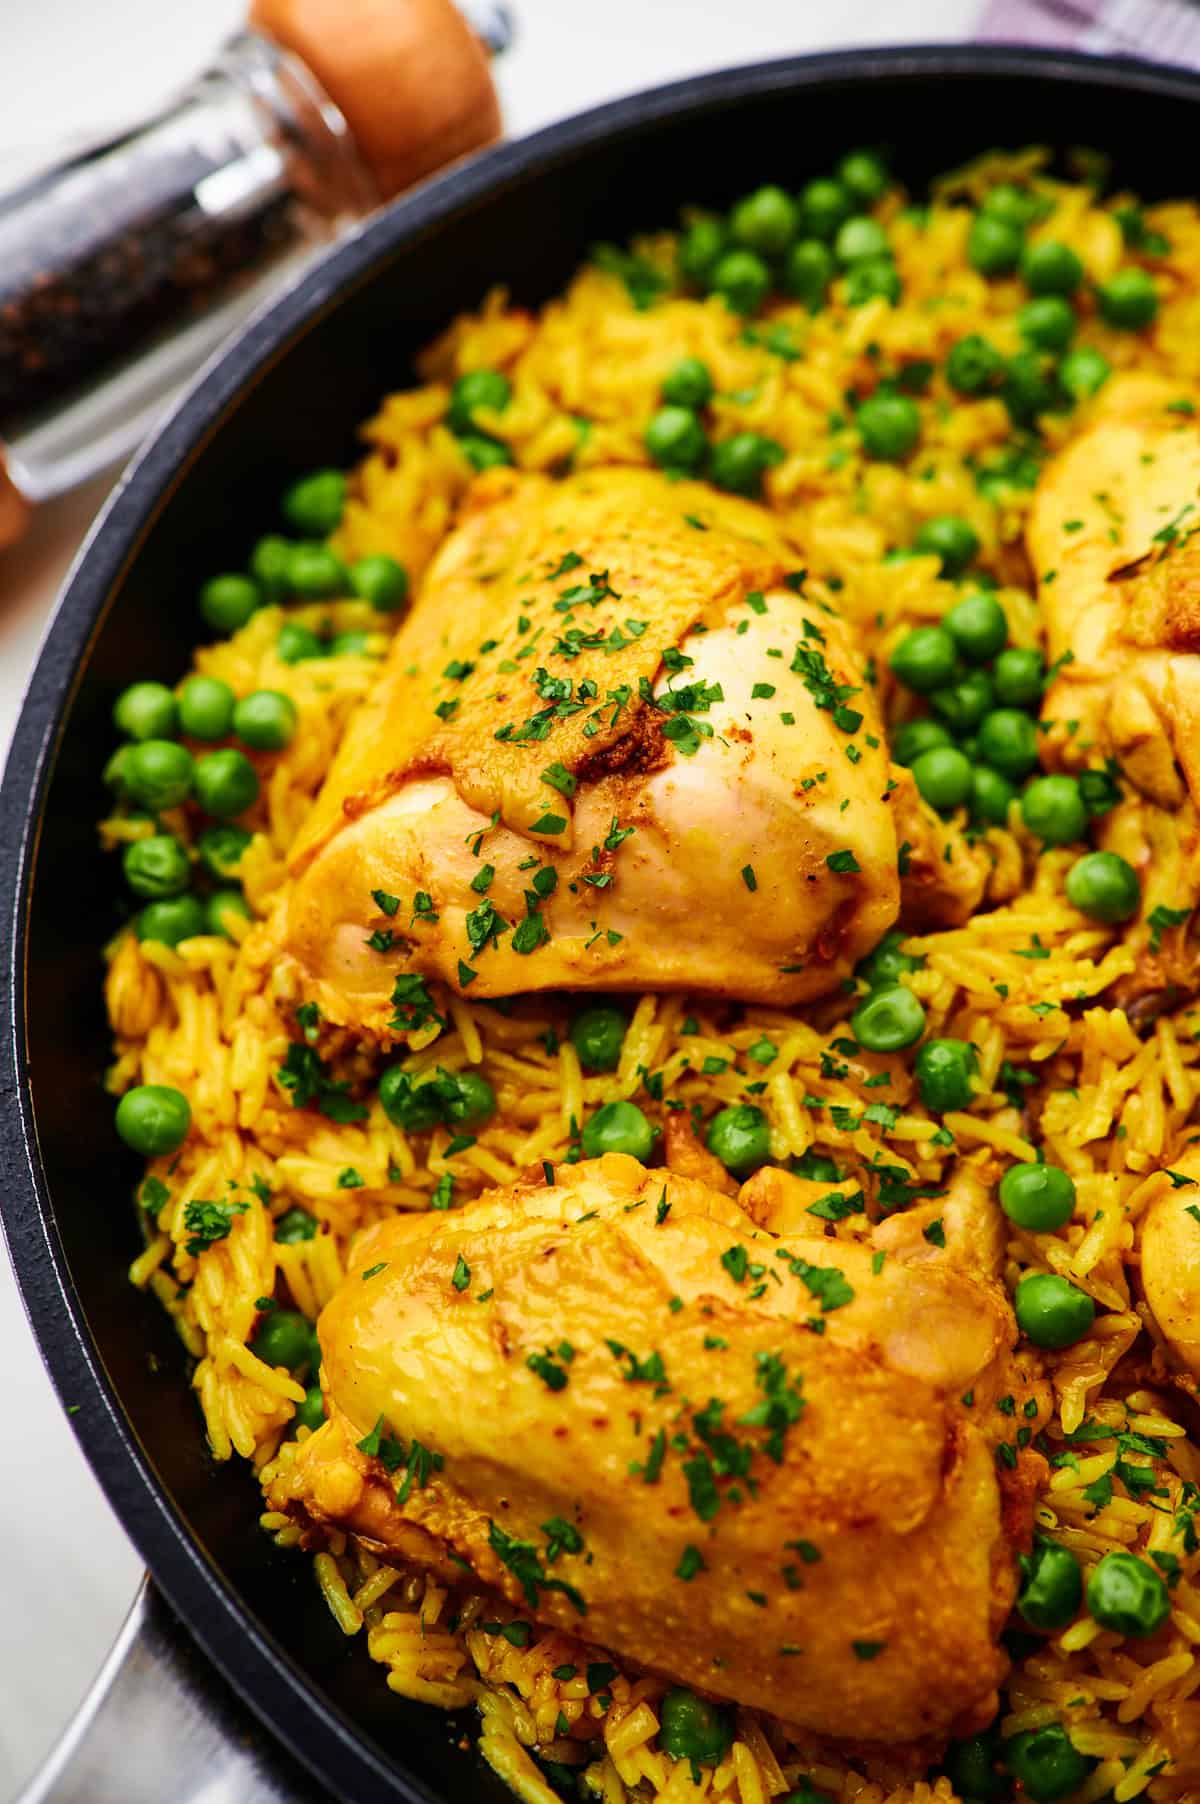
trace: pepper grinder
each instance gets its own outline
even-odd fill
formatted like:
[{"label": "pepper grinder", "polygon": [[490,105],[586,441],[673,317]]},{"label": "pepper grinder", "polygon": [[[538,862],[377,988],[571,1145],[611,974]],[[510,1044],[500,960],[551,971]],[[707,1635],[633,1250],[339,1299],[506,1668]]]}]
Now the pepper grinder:
[{"label": "pepper grinder", "polygon": [[500,115],[487,57],[509,42],[508,14],[499,0],[473,0],[469,17],[449,0],[253,0],[249,21],[171,106],[145,124],[41,174],[0,200],[0,549],[19,537],[33,508],[116,463],[132,450],[173,392],[262,299],[350,223],[434,171],[500,136]]}]

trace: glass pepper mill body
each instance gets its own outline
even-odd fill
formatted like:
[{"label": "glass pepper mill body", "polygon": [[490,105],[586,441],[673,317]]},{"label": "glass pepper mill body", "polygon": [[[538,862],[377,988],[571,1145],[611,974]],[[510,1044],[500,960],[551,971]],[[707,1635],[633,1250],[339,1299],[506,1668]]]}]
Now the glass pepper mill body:
[{"label": "glass pepper mill body", "polygon": [[248,31],[234,39],[174,106],[139,128],[33,180],[0,201],[0,436],[10,477],[27,502],[46,500],[111,464],[135,444],[169,395],[292,265],[301,265],[349,219],[366,212],[378,199],[345,120],[300,60],[263,36]]}]

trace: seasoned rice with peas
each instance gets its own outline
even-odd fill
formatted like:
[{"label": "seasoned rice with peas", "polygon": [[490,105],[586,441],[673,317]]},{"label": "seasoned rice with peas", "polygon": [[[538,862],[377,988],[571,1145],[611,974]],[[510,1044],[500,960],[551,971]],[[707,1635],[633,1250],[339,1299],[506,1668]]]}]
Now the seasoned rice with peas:
[{"label": "seasoned rice with peas", "polygon": [[[496,1005],[444,995],[445,1023],[414,1035],[403,1067],[412,1075],[472,1071],[494,1092],[494,1111],[470,1133],[409,1132],[388,1117],[378,1094],[379,1050],[320,1033],[280,964],[286,855],[420,576],[480,467],[550,472],[656,461],[762,494],[807,572],[807,595],[853,621],[871,652],[892,735],[922,711],[917,693],[888,672],[900,644],[980,585],[1002,610],[1009,648],[1043,643],[1021,531],[1040,464],[1086,421],[1091,397],[1114,370],[1148,370],[1200,387],[1200,211],[1191,201],[1143,208],[1070,175],[1053,179],[1041,152],[991,156],[935,186],[927,205],[886,179],[878,193],[842,193],[876,232],[850,257],[842,223],[760,202],[742,232],[743,264],[703,249],[724,243],[721,222],[687,216],[680,232],[599,249],[561,297],[535,315],[496,292],[458,320],[420,361],[421,386],[389,396],[365,428],[366,456],[343,484],[330,474],[295,487],[240,588],[208,586],[204,619],[225,630],[196,650],[189,679],[279,697],[236,742],[243,764],[206,764],[208,814],[164,782],[155,802],[130,781],[127,745],[113,761],[118,802],[101,831],[128,868],[141,870],[139,929],[122,931],[109,950],[106,997],[117,1048],[108,1085],[115,1096],[150,1085],[182,1093],[191,1131],[152,1160],[137,1194],[147,1243],[130,1276],[172,1313],[216,1459],[250,1460],[268,1492],[322,1415],[313,1359],[269,1357],[325,1306],[357,1230],[394,1212],[452,1208],[543,1163],[577,1158],[582,1127],[605,1102],[632,1101],[659,1128],[672,1109],[706,1123],[724,1107],[761,1108],[773,1158],[863,1198],[830,1232],[861,1239],[881,1215],[943,1193],[959,1160],[994,1187],[1010,1167],[1043,1159],[1075,1187],[1070,1218],[1048,1232],[1006,1221],[1005,1283],[1052,1273],[1095,1306],[1083,1338],[1043,1354],[1055,1413],[1037,1440],[1045,1474],[1036,1508],[1039,1534],[1071,1553],[1087,1574],[1105,1554],[1133,1550],[1163,1579],[1170,1616],[1152,1640],[1106,1629],[1086,1608],[1048,1634],[1013,1616],[1000,1739],[1062,1725],[1069,1747],[1058,1772],[1026,1784],[1035,1798],[1200,1797],[1200,1474],[1191,1392],[1172,1376],[1137,1282],[1137,1223],[1195,1130],[1200,1012],[1192,1009],[1186,926],[1196,891],[1186,818],[1097,785],[1128,847],[1149,845],[1141,923],[1104,922],[1075,907],[1066,887],[1079,844],[1054,845],[1029,829],[1019,804],[974,810],[991,871],[982,908],[963,926],[906,938],[892,953],[933,1037],[975,1050],[965,1106],[933,1111],[923,1100],[911,1052],[863,1053],[847,1024],[867,983],[792,1013],[673,994],[623,997],[627,1021],[613,1070],[584,1069],[561,995]],[[620,1804],[711,1798],[746,1804],[814,1792],[857,1804],[1005,1796],[1005,1781],[971,1749],[926,1774],[904,1754],[844,1752],[740,1710],[715,1765],[671,1758],[658,1739],[664,1683],[467,1589],[459,1595],[332,1532],[312,1557],[337,1626],[360,1640],[400,1696],[479,1708],[486,1759],[530,1804],[570,1791]],[[1040,277],[1006,266],[1004,238],[979,222],[1025,211],[1015,236],[1079,260],[1073,311],[1023,312]],[[185,738],[197,768],[230,741],[218,688],[177,703],[203,731],[144,731],[154,698],[124,707],[132,747]],[[129,848],[168,837],[186,849],[195,902],[172,892],[150,853],[130,867]],[[1122,1006],[1148,957],[1167,961],[1174,980],[1156,1014]],[[1154,312],[1104,298],[1120,271],[1143,271]],[[261,1525],[284,1548],[303,1533],[288,1514],[267,1508]]]}]

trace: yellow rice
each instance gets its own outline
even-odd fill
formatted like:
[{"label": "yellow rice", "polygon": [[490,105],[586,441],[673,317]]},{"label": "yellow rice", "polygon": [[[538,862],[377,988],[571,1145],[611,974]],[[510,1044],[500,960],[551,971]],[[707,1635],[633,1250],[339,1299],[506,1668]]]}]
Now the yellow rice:
[{"label": "yellow rice", "polygon": [[[196,1365],[193,1379],[215,1458],[249,1458],[266,1481],[293,1453],[289,1425],[303,1388],[250,1351],[258,1298],[280,1289],[312,1319],[337,1285],[354,1232],[395,1209],[423,1209],[446,1173],[456,1202],[565,1152],[578,1124],[603,1101],[635,1096],[657,1120],[667,1099],[712,1112],[759,1080],[779,1160],[819,1148],[854,1176],[880,1156],[917,1184],[941,1184],[960,1154],[982,1162],[989,1177],[1035,1152],[1029,1122],[1004,1093],[1006,1065],[1032,1071],[1037,1140],[1078,1186],[1076,1218],[1055,1235],[1010,1231],[1006,1273],[1062,1271],[1097,1300],[1096,1327],[1084,1342],[1048,1359],[1058,1411],[1048,1441],[1062,1457],[1038,1506],[1039,1524],[1089,1564],[1114,1547],[1172,1553],[1182,1564],[1169,1627],[1149,1651],[1082,1620],[1046,1640],[1014,1670],[1003,1707],[1005,1735],[1059,1720],[1097,1766],[1077,1797],[1175,1801],[1200,1796],[1200,1591],[1183,1487],[1200,1481],[1185,1403],[1165,1379],[1131,1277],[1135,1226],[1200,1094],[1199,1021],[1187,1005],[1163,1016],[1143,1039],[1105,994],[1137,961],[1119,931],[1083,922],[1062,893],[1069,851],[1037,856],[1018,830],[988,830],[994,866],[986,910],[965,926],[908,942],[926,961],[911,980],[932,1030],[976,1043],[983,1089],[970,1111],[946,1116],[951,1148],[921,1105],[903,1058],[881,1061],[891,1085],[864,1089],[867,1068],[833,1049],[851,1005],[844,995],[797,1014],[648,995],[637,1001],[617,1071],[586,1075],[564,1034],[565,998],[535,998],[504,1014],[454,997],[449,1032],[410,1057],[411,1068],[477,1066],[495,1087],[500,1108],[469,1149],[449,1155],[446,1130],[411,1142],[372,1099],[366,1121],[342,1127],[293,1105],[275,1076],[294,1035],[294,1004],[278,968],[285,851],[377,666],[368,654],[284,664],[274,651],[283,611],[267,607],[230,639],[197,650],[193,668],[249,690],[282,689],[297,705],[300,727],[286,752],[260,760],[265,781],[242,874],[255,919],[236,941],[199,937],[174,950],[124,934],[111,947],[106,994],[117,1047],[109,1084],[170,1083],[190,1097],[195,1127],[176,1163],[151,1166],[169,1195],[145,1220],[146,1246],[130,1273],[171,1311]],[[752,341],[719,299],[667,298],[639,312],[615,276],[588,267],[537,317],[493,294],[428,351],[421,389],[388,397],[373,420],[335,546],[347,560],[387,551],[417,576],[447,531],[472,472],[443,420],[451,381],[474,367],[504,368],[514,397],[490,425],[525,470],[646,462],[642,438],[664,371],[685,353],[702,357],[715,375],[715,433],[765,431],[787,452],[767,480],[767,500],[804,553],[815,589],[861,625],[878,660],[911,624],[939,619],[953,594],[930,557],[885,566],[880,559],[935,514],[958,513],[976,529],[1017,643],[1037,644],[1040,627],[1019,538],[1028,491],[1009,488],[996,506],[978,492],[972,467],[1011,436],[1002,402],[955,398],[940,373],[950,343],[972,330],[1015,352],[1016,281],[986,281],[965,262],[966,211],[949,200],[998,177],[1037,169],[1033,153],[976,166],[917,225],[894,194],[884,204],[905,289],[901,304],[832,305],[812,318],[795,303],[771,303],[771,322],[789,327],[802,354],[785,358]],[[314,1575],[341,1630],[360,1639],[400,1695],[482,1710],[481,1753],[529,1804],[556,1796],[529,1752],[581,1769],[594,1799],[766,1804],[805,1776],[845,1804],[951,1804],[950,1782],[919,1780],[901,1759],[854,1760],[744,1711],[727,1759],[696,1776],[657,1747],[659,1681],[617,1669],[600,1697],[581,1675],[606,1654],[546,1631],[517,1646],[499,1631],[512,1612],[384,1564],[333,1534]],[[1153,334],[1119,333],[1089,314],[1081,335],[1111,360],[1200,381],[1200,211],[1181,202],[1148,213],[1172,247],[1156,268],[1163,304]],[[865,462],[844,416],[844,395],[876,366],[917,359],[935,365],[920,454],[904,465]],[[1055,209],[1038,231],[1074,245],[1094,279],[1124,260],[1118,226],[1088,188],[1039,181]],[[1114,1432],[1128,1427],[1162,1441],[1157,1498],[1129,1492],[1118,1474],[1099,1509],[1084,1493],[1117,1467]],[[1149,901],[1191,899],[1178,822],[1160,818]],[[192,1256],[183,1219],[188,1202],[217,1195],[245,1203],[226,1238]],[[323,630],[380,629],[381,617],[356,600],[289,608],[290,617]],[[319,1222],[315,1239],[277,1245],[271,1221],[299,1204]],[[1141,1389],[1110,1386],[1110,1373],[1140,1338]],[[117,815],[102,830],[115,848],[149,827]],[[267,1512],[262,1526],[286,1547],[300,1539],[287,1517]],[[1052,443],[1077,429],[1082,410],[1044,422]],[[666,268],[672,241],[662,237],[639,248]],[[1087,1422],[1110,1438],[1064,1442]],[[836,1232],[865,1235],[866,1219],[852,1216]],[[863,1108],[883,1101],[893,1113],[865,1122]]]}]

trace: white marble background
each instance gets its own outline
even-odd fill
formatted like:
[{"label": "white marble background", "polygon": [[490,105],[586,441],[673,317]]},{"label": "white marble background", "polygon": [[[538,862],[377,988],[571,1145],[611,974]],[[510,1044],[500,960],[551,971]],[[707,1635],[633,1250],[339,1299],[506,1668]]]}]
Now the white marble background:
[{"label": "white marble background", "polygon": [[[140,1564],[91,1476],[39,1363],[4,1255],[0,1250],[0,1385],[7,1446],[17,1453],[0,1468],[0,1544],[5,1550],[0,1623],[0,1799],[14,1796],[66,1723],[108,1646],[135,1588]],[[498,69],[510,133],[519,134],[622,92],[720,65],[851,44],[955,39],[971,34],[983,0],[735,0],[514,0],[520,37]],[[238,0],[108,0],[99,6],[84,0],[0,0],[4,100],[0,115],[0,190],[30,158],[67,151],[83,137],[136,119],[186,77],[245,12]],[[0,555],[0,750],[7,747],[28,674],[64,572],[106,489],[101,482],[42,513],[23,545]]]}]

